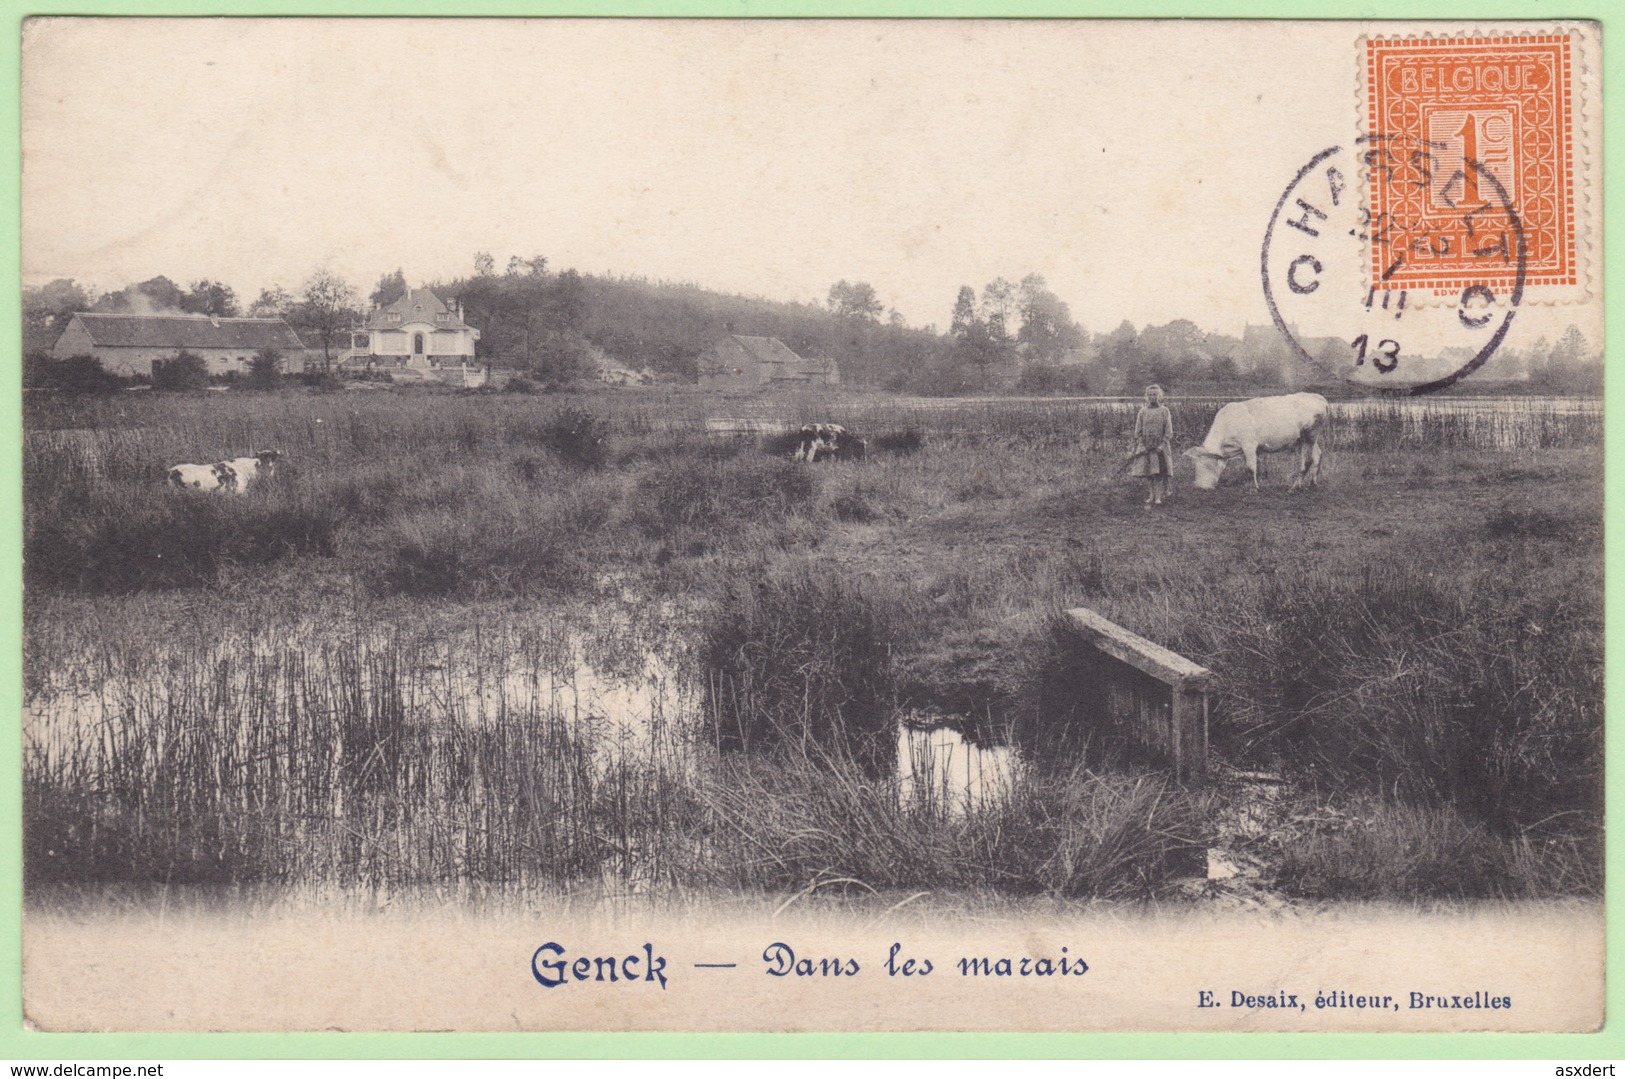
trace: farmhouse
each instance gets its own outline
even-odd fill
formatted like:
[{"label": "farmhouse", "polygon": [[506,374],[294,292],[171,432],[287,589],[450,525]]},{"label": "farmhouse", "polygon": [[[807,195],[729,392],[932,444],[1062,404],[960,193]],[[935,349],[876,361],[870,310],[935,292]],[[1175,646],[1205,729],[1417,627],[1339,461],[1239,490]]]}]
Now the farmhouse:
[{"label": "farmhouse", "polygon": [[152,315],[75,312],[51,353],[60,360],[82,355],[95,356],[107,371],[123,376],[152,374],[153,361],[171,359],[183,349],[207,360],[211,374],[246,373],[256,352],[273,348],[283,355],[283,370],[302,370],[306,358],[305,346],[282,318],[233,318],[179,314]]},{"label": "farmhouse", "polygon": [[653,384],[655,378],[654,372],[648,367],[635,370],[606,359],[598,365],[598,380],[606,385],[617,386],[636,386]]},{"label": "farmhouse", "polygon": [[454,311],[428,288],[410,289],[392,304],[372,310],[362,325],[352,331],[349,350],[341,358],[342,367],[387,372],[397,380],[434,380],[472,387],[485,384],[486,372],[476,366],[475,353],[480,331],[464,322],[460,301]]},{"label": "farmhouse", "polygon": [[[1296,389],[1314,380],[1318,372],[1304,364],[1273,325],[1245,325],[1243,333],[1240,356],[1236,357],[1238,364],[1252,372],[1278,372],[1280,385],[1288,389]],[[1334,337],[1320,337],[1304,335],[1294,323],[1289,328],[1294,339],[1310,358],[1328,365],[1338,365],[1350,354],[1348,341]]]},{"label": "farmhouse", "polygon": [[776,338],[739,335],[728,335],[701,354],[696,361],[700,388],[750,390],[783,386],[833,386],[839,384],[838,366],[833,359],[800,357]]}]

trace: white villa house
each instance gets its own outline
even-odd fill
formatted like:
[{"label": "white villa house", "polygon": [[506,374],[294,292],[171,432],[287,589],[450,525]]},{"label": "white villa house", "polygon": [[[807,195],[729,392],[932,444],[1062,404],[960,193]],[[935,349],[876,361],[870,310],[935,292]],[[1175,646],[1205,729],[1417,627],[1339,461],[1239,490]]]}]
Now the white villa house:
[{"label": "white villa house", "polygon": [[340,360],[344,368],[387,372],[397,381],[438,381],[470,388],[483,386],[488,376],[485,368],[477,364],[475,343],[480,339],[480,331],[464,322],[460,301],[454,311],[427,288],[410,289],[394,303],[371,311],[363,324],[351,332],[349,349]]}]

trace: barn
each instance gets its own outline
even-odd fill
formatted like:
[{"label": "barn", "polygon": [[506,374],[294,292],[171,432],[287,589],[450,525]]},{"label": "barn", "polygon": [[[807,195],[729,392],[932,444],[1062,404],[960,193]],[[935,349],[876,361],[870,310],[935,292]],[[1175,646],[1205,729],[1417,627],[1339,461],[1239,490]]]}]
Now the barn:
[{"label": "barn", "polygon": [[304,344],[282,318],[230,318],[201,315],[170,314],[154,315],[75,312],[51,352],[58,360],[83,355],[95,356],[107,371],[123,376],[152,374],[153,361],[171,359],[183,349],[206,359],[211,374],[246,373],[255,354],[262,349],[275,349],[283,355],[283,371],[302,370],[307,355]]},{"label": "barn", "polygon": [[800,357],[777,338],[729,334],[701,354],[696,361],[700,388],[750,391],[780,387],[839,385],[839,368],[833,359]]}]

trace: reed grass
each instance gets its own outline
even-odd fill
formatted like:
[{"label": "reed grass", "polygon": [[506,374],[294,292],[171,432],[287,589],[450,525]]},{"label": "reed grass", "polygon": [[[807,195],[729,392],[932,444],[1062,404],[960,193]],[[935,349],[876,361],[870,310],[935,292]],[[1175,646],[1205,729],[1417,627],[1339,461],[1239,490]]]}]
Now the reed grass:
[{"label": "reed grass", "polygon": [[87,701],[35,715],[26,756],[25,798],[31,823],[25,856],[31,880],[114,880],[365,884],[469,880],[563,887],[613,877],[623,884],[663,873],[691,812],[675,772],[689,764],[656,697],[634,732],[576,705],[572,667],[557,673],[547,659],[558,643],[476,633],[456,640],[393,632],[359,633],[315,651],[304,648],[298,628],[284,625],[271,639],[192,641],[190,656],[166,656],[163,678],[139,669],[120,671],[116,657],[87,717]]},{"label": "reed grass", "polygon": [[[1108,474],[1132,423],[1133,401],[922,403],[855,397],[722,402],[739,419],[838,422],[870,438],[869,460],[807,468],[705,430],[720,406],[698,395],[492,396],[288,393],[31,401],[24,459],[27,684],[32,698],[24,781],[28,881],[499,883],[554,889],[803,888],[820,881],[1106,897],[1159,895],[1205,841],[1205,799],[1145,771],[1071,710],[1077,668],[1055,615],[1083,604],[1212,668],[1219,677],[1213,744],[1227,760],[1287,770],[1327,800],[1373,805],[1370,826],[1295,844],[1281,878],[1296,895],[1420,896],[1460,851],[1461,895],[1594,893],[1602,829],[1601,600],[1594,413],[1532,403],[1497,414],[1450,403],[1341,405],[1324,495],[1223,488],[1175,524],[1155,524]],[[1029,764],[997,803],[960,808],[900,795],[889,773],[901,716],[947,721],[981,748],[1014,741]],[[655,650],[695,689],[686,706],[624,723],[561,690],[584,663],[634,674]],[[246,498],[200,498],[165,488],[164,467],[280,448],[289,464]],[[1381,492],[1446,490],[1479,494],[1432,519],[1398,517]],[[1180,441],[1197,440],[1220,401],[1175,401]],[[834,530],[897,537],[874,557]],[[1415,872],[1401,869],[1411,850],[1432,851]]]},{"label": "reed grass", "polygon": [[[96,704],[36,712],[25,757],[25,867],[30,887],[76,882],[241,885],[288,883],[373,888],[428,884],[502,884],[544,890],[798,889],[837,873],[875,887],[943,887],[1070,896],[1147,896],[1164,887],[1178,856],[1200,840],[1198,801],[1155,776],[1034,779],[966,815],[923,793],[901,800],[896,787],[836,741],[776,739],[769,751],[717,754],[714,729],[654,697],[643,716],[613,717],[587,709],[568,683],[575,645],[529,637],[528,619],[500,631],[384,625],[310,652],[295,625],[273,628],[253,644],[203,631],[176,646],[196,651],[181,663],[173,652],[129,660],[104,655]],[[796,728],[810,732],[820,702],[809,700]]]},{"label": "reed grass", "polygon": [[1446,808],[1387,803],[1368,798],[1354,802],[1348,817],[1337,830],[1298,837],[1286,843],[1278,880],[1288,894],[1312,899],[1421,900],[1452,899],[1530,899],[1556,895],[1595,895],[1601,892],[1602,860],[1598,837],[1497,836]]},{"label": "reed grass", "polygon": [[1173,788],[1165,778],[1151,775],[1107,776],[1080,771],[1065,777],[1022,776],[1006,796],[958,812],[928,811],[898,800],[895,789],[856,770],[786,763],[781,755],[728,761],[702,794],[716,827],[709,841],[718,856],[715,883],[730,888],[786,890],[842,880],[878,890],[933,888],[1072,898],[1145,899],[1164,893],[1173,877],[1190,873],[1192,855],[1206,846],[1202,797]]}]

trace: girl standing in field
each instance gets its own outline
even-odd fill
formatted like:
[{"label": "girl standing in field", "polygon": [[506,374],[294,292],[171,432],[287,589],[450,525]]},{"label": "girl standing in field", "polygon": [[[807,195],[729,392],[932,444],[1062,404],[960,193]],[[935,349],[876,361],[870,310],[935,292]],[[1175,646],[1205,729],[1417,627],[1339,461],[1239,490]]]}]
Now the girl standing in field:
[{"label": "girl standing in field", "polygon": [[1162,404],[1163,391],[1159,385],[1153,384],[1145,389],[1145,405],[1138,411],[1134,427],[1130,474],[1147,478],[1148,486],[1147,505],[1160,505],[1168,493],[1171,475],[1173,424],[1170,410]]}]

